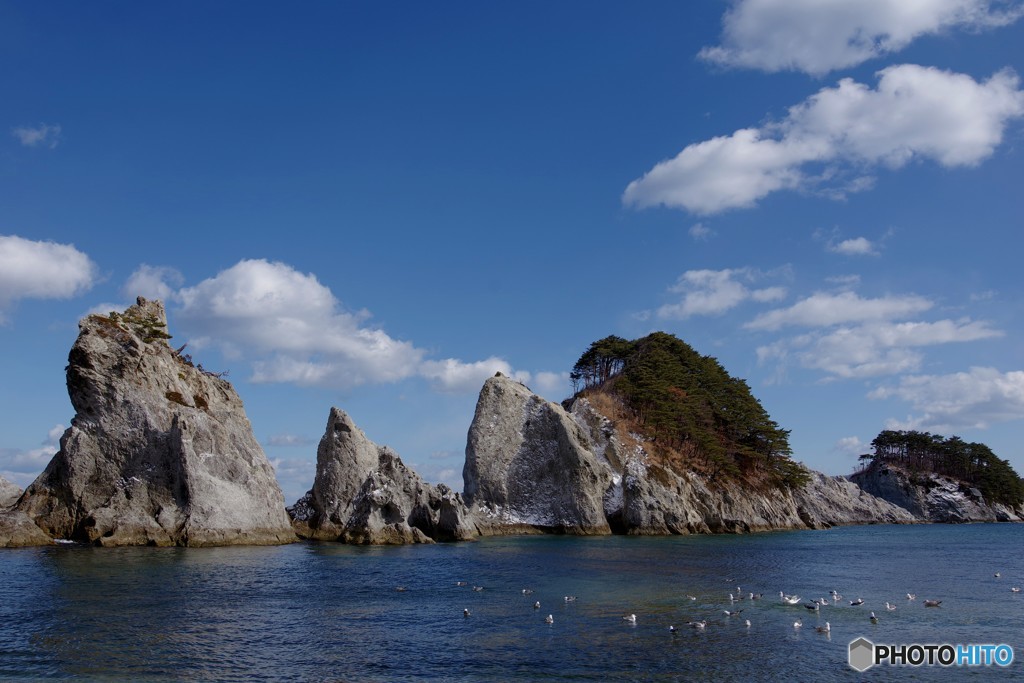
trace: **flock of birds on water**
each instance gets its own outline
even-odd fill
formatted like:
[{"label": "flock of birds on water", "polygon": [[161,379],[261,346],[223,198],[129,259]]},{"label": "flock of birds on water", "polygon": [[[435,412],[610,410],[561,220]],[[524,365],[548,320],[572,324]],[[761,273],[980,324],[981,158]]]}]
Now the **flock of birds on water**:
[{"label": "flock of birds on water", "polygon": [[[779,591],[778,599],[781,604],[792,606],[802,605],[808,612],[819,617],[823,607],[833,608],[838,607],[858,608],[865,604],[865,600],[859,597],[849,600],[835,590],[830,590],[828,599],[824,597],[806,600],[800,596]],[[729,609],[722,609],[727,622],[742,614],[747,608],[743,606],[746,601],[751,605],[764,598],[764,593],[745,592],[737,585],[735,591],[728,594]],[[698,631],[704,631],[712,622],[707,619],[685,621],[685,626]],[[815,632],[830,637],[831,625],[827,619],[823,625],[815,625]],[[927,608],[939,608],[943,601],[938,599],[922,599],[920,603]],[[637,625],[637,614],[631,613],[621,617],[622,623],[633,626]],[[868,620],[871,625],[878,625],[881,620],[873,611],[869,610]],[[797,618],[792,624],[793,631],[800,631],[804,627],[803,618]],[[907,605],[916,604],[917,594],[907,593],[904,599]],[[898,605],[885,601],[884,608],[886,612],[896,612]],[[567,595],[562,599],[566,605],[577,601],[577,596]],[[543,618],[546,624],[553,625],[555,620],[552,612]],[[673,634],[679,633],[680,628],[673,624],[669,624],[668,631]],[[530,596],[535,591],[525,587],[521,592],[523,596]],[[463,618],[469,618],[473,615],[468,608],[463,608]],[[745,628],[750,629],[754,624],[747,618],[743,621]],[[533,609],[540,612],[541,606],[540,601],[533,601]],[[471,590],[478,592],[486,590],[483,586],[474,585]],[[689,594],[685,596],[689,601],[694,602],[698,600],[697,596]],[[470,586],[467,581],[458,581],[455,585],[459,587]],[[1014,586],[1009,589],[1013,593],[1021,593],[1021,587]],[[400,592],[407,590],[404,586],[400,586],[395,589]],[[1000,579],[1001,573],[996,571],[993,578]],[[732,583],[733,578],[726,578],[725,582]]]}]

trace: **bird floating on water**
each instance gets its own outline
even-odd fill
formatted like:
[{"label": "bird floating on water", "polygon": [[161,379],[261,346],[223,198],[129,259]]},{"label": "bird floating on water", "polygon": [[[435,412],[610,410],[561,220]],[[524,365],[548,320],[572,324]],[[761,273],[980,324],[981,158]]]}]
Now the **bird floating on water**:
[{"label": "bird floating on water", "polygon": [[878,624],[878,619],[873,611],[870,614],[869,619],[872,624]]},{"label": "bird floating on water", "polygon": [[698,600],[697,599],[696,596],[691,595],[687,594],[686,596],[689,600],[694,601]]},{"label": "bird floating on water", "polygon": [[534,604],[534,609],[539,609],[540,607],[541,606],[539,601],[536,601]]},{"label": "bird floating on water", "polygon": [[740,610],[736,610],[732,611],[728,610],[723,610],[723,611],[726,615],[730,617],[735,616],[739,614],[743,611],[741,608]]},{"label": "bird floating on water", "polygon": [[695,629],[702,630],[706,628],[707,622],[705,619],[700,621],[693,621],[687,622],[687,626],[688,625]]},{"label": "bird floating on water", "polygon": [[762,598],[763,597],[763,593],[758,593],[756,594],[751,592],[749,595],[749,599],[754,600],[758,600]]},{"label": "bird floating on water", "polygon": [[473,586],[473,591],[477,591],[477,592],[485,590],[483,586]]},{"label": "bird floating on water", "polygon": [[528,595],[533,593],[534,591],[531,589],[526,588],[522,589],[522,595]]},{"label": "bird floating on water", "polygon": [[464,617],[468,617],[472,615],[471,614],[467,607],[463,611],[463,613]]},{"label": "bird floating on water", "polygon": [[577,600],[577,596],[565,596],[564,599],[565,602],[572,602]]},{"label": "bird floating on water", "polygon": [[994,577],[996,578],[1000,578],[1001,575],[1000,572],[995,572]]},{"label": "bird floating on water", "polygon": [[864,603],[864,600],[861,598],[857,598],[857,599],[850,601],[850,605],[853,606],[858,606]]},{"label": "bird floating on water", "polygon": [[816,628],[817,632],[822,633],[830,633],[830,622],[825,622],[827,623],[823,626],[819,626]]},{"label": "bird floating on water", "polygon": [[908,600],[914,600],[916,599],[916,595],[914,594],[907,593],[906,596]]},{"label": "bird floating on water", "polygon": [[746,628],[750,628],[751,627],[751,623],[749,619],[747,619],[746,621],[745,619],[745,624]]},{"label": "bird floating on water", "polygon": [[404,586],[397,586],[396,589],[397,592],[404,592],[408,589]]},{"label": "bird floating on water", "polygon": [[458,586],[464,586],[468,585],[466,581],[457,581],[455,585]]},{"label": "bird floating on water", "polygon": [[894,605],[892,605],[887,601],[886,601],[885,606],[888,611],[894,611],[898,608]]},{"label": "bird floating on water", "polygon": [[797,619],[793,624],[793,629],[798,629],[802,628],[802,620]]},{"label": "bird floating on water", "polygon": [[789,595],[785,594],[781,590],[779,594],[782,601],[788,603],[786,604],[794,605],[799,603],[801,599],[799,595]]},{"label": "bird floating on water", "polygon": [[923,603],[925,607],[937,607],[941,605],[942,600],[932,600],[926,599]]},{"label": "bird floating on water", "polygon": [[553,616],[554,615],[550,614],[545,618],[545,623],[549,624],[553,624]]},{"label": "bird floating on water", "polygon": [[668,629],[671,633],[675,634],[677,631],[676,627],[674,625],[670,625],[668,628]]},{"label": "bird floating on water", "polygon": [[627,623],[632,624],[636,624],[636,616],[635,614],[631,614],[622,617],[622,620]]},{"label": "bird floating on water", "polygon": [[1021,592],[1021,588],[1019,587],[1011,587],[1011,592],[1016,593],[1017,593]]},{"label": "bird floating on water", "polygon": [[812,602],[814,603],[805,603],[804,606],[807,609],[813,611],[819,611],[820,607],[818,603],[816,602]]}]

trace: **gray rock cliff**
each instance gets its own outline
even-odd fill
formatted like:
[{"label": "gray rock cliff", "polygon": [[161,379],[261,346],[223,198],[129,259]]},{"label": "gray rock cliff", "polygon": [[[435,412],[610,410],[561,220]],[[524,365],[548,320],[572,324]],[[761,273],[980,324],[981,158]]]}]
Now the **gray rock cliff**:
[{"label": "gray rock cliff", "polygon": [[363,544],[429,543],[435,541],[467,540],[477,536],[476,527],[468,516],[468,510],[460,495],[443,484],[433,485],[426,483],[403,463],[398,455],[387,446],[379,446],[367,438],[344,411],[332,407],[317,453],[317,469],[312,489],[288,509],[297,533],[305,538]]},{"label": "gray rock cliff", "polygon": [[22,489],[16,485],[0,476],[0,547],[10,548],[53,544],[52,539],[48,536],[23,512],[12,508],[22,493]]},{"label": "gray rock cliff", "polygon": [[254,436],[239,396],[228,382],[197,367],[169,347],[163,303],[140,298],[122,314],[90,315],[81,321],[79,335],[69,355],[67,386],[76,414],[60,441],[60,450],[18,501],[17,507],[50,536],[104,545],[191,546],[288,543],[295,540],[274,471]]},{"label": "gray rock cliff", "polygon": [[1015,509],[1004,505],[987,502],[979,490],[952,478],[935,474],[912,475],[896,465],[874,461],[866,468],[851,476],[851,480],[867,492],[890,502],[927,521],[946,523],[987,522],[1024,522],[1024,509]]},{"label": "gray rock cliff", "polygon": [[800,491],[780,490],[756,491],[735,482],[709,482],[694,472],[679,472],[649,458],[641,436],[622,432],[613,420],[597,411],[586,399],[576,400],[568,413],[559,405],[545,401],[514,380],[498,375],[485,381],[469,433],[464,474],[466,496],[483,534],[514,533],[530,530],[588,533],[669,534],[737,532],[799,528],[824,528],[835,525],[865,523],[908,523],[916,520],[910,512],[865,493],[847,480],[814,473],[810,483]]}]

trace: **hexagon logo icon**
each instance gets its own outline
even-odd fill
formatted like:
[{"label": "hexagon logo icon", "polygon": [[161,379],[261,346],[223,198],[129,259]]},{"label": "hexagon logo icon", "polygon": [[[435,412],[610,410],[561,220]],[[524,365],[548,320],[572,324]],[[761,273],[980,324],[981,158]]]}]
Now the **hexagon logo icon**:
[{"label": "hexagon logo icon", "polygon": [[874,665],[874,644],[870,641],[863,637],[859,638],[849,643],[848,658],[849,665],[858,672],[863,672]]}]

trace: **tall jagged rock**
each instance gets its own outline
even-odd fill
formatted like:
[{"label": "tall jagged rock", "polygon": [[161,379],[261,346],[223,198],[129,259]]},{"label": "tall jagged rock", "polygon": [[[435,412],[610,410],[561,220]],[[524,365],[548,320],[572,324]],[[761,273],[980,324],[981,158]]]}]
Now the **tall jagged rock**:
[{"label": "tall jagged rock", "polygon": [[379,446],[367,438],[344,411],[332,407],[317,453],[317,470],[312,489],[288,509],[297,533],[306,538],[364,544],[428,543],[433,541],[467,540],[478,535],[461,497],[444,484],[433,485],[426,483],[403,463],[398,455],[387,446]]},{"label": "tall jagged rock", "polygon": [[641,435],[629,434],[585,399],[574,400],[568,413],[559,405],[545,401],[514,380],[498,375],[485,381],[470,430],[464,471],[465,495],[484,534],[513,533],[534,530],[586,533],[668,534],[740,532],[796,528],[823,528],[840,524],[879,523],[909,523],[917,520],[907,511],[865,493],[848,481],[813,472],[809,484],[796,492],[788,489],[757,490],[733,480],[710,482],[694,472],[682,471],[650,458]]},{"label": "tall jagged rock", "polygon": [[868,467],[851,476],[852,481],[871,494],[884,499],[927,521],[946,523],[987,522],[1024,522],[1024,506],[1014,508],[1001,504],[987,502],[979,490],[952,478],[932,473],[914,476],[895,464],[873,461]]},{"label": "tall jagged rock", "polygon": [[591,451],[584,431],[562,407],[537,396],[522,384],[499,373],[486,381],[482,387],[468,436],[463,474],[465,498],[476,516],[481,529],[488,527],[491,533],[511,533],[538,530],[583,534],[610,534],[602,497],[610,482],[610,474]]},{"label": "tall jagged rock", "polygon": [[22,496],[17,506],[50,536],[105,545],[173,545],[190,546],[287,543],[296,540],[284,508],[283,496],[272,468],[254,436],[240,399],[230,383],[201,369],[168,345],[163,304],[141,298],[122,314],[90,315],[80,322],[80,333],[69,355],[67,386],[76,414],[60,441],[60,450]]}]

